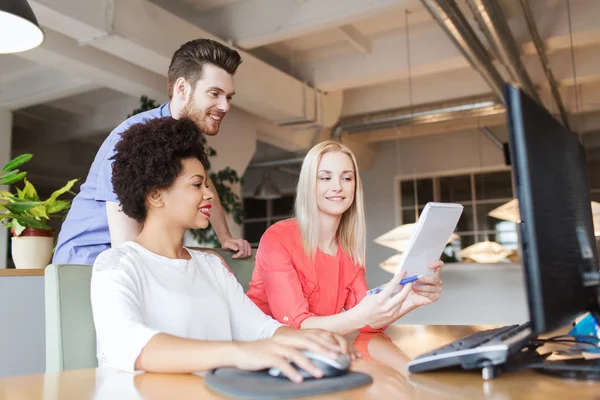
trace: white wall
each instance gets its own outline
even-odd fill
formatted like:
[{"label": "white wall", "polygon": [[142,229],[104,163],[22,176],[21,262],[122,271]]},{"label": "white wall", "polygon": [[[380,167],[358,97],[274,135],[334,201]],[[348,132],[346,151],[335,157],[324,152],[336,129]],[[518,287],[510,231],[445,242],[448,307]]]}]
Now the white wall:
[{"label": "white wall", "polygon": [[420,307],[400,319],[397,323],[401,324],[456,325],[508,325],[525,323],[529,318],[526,296],[525,283],[522,269],[519,265],[511,264],[476,264],[449,264],[445,266],[441,276],[443,281],[443,291],[438,301],[425,307]]},{"label": "white wall", "polygon": [[217,156],[211,159],[211,168],[216,171],[222,169],[227,166],[237,171],[239,176],[242,176],[247,166],[254,155],[256,147],[257,123],[257,118],[250,114],[237,108],[232,108],[223,121],[218,135],[207,137],[207,144],[212,147],[217,151]]},{"label": "white wall", "polygon": [[[0,107],[0,169],[10,160],[11,156],[12,122],[12,113],[8,110]],[[1,226],[0,227],[0,268],[6,268],[7,261],[8,230]],[[6,188],[0,185],[0,190],[6,190]]]},{"label": "white wall", "polygon": [[45,372],[45,323],[44,276],[20,276],[18,277],[0,277],[0,377],[41,373]]}]

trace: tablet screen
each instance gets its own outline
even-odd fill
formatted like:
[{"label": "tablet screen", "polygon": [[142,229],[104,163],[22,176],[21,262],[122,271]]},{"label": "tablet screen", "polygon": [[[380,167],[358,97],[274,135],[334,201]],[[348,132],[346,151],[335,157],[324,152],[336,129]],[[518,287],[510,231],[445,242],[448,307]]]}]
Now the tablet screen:
[{"label": "tablet screen", "polygon": [[401,259],[396,270],[396,275],[406,269],[406,277],[422,275],[433,275],[433,271],[427,267],[433,262],[439,259],[450,237],[455,229],[463,210],[463,206],[459,204],[428,202],[418,220],[409,240],[406,251],[402,253]]}]

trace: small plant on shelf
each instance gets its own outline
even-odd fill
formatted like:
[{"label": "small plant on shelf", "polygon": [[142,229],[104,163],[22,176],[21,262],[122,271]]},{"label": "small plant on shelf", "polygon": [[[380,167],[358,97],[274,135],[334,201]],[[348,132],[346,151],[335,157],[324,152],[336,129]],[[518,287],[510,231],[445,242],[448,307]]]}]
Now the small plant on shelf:
[{"label": "small plant on shelf", "polygon": [[65,186],[53,192],[47,199],[41,200],[33,184],[26,179],[26,172],[17,169],[32,158],[32,154],[24,154],[12,160],[4,166],[0,172],[0,185],[14,185],[22,180],[24,184],[22,188],[14,187],[15,193],[8,191],[0,191],[0,221],[5,227],[10,229],[13,237],[11,247],[13,260],[17,268],[43,268],[49,263],[54,245],[54,231],[49,224],[50,218],[63,218],[70,209],[71,201],[58,198],[67,193],[75,194],[70,191],[78,178],[67,182]]}]

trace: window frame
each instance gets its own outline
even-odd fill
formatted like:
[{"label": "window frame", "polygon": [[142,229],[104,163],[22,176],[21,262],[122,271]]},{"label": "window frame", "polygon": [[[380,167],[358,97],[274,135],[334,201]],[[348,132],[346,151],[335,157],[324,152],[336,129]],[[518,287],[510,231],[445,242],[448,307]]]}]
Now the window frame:
[{"label": "window frame", "polygon": [[[488,228],[483,230],[485,224],[483,224],[478,220],[477,211],[477,206],[487,204],[503,204],[515,198],[516,194],[514,185],[513,172],[511,166],[493,166],[476,169],[460,169],[449,171],[433,173],[407,174],[397,174],[393,180],[393,192],[395,207],[395,214],[396,226],[404,224],[403,215],[403,211],[410,209],[414,210],[415,204],[405,205],[402,202],[402,197],[401,188],[402,182],[427,179],[432,179],[434,201],[440,201],[441,196],[439,180],[442,178],[455,177],[469,175],[471,195],[469,201],[457,201],[456,203],[472,207],[472,213],[471,218],[474,230],[456,232],[462,236],[467,236],[474,237],[474,243],[478,242],[480,238],[486,235],[495,235],[499,232]],[[509,172],[511,175],[511,189],[514,197],[506,198],[495,198],[478,200],[476,190],[476,176],[481,174],[492,173],[496,172]],[[518,228],[516,228],[517,238],[516,248],[519,248]],[[422,208],[425,204],[418,202],[417,207]]]},{"label": "window frame", "polygon": [[[245,224],[248,223],[265,222],[267,226],[267,230],[273,223],[286,219],[293,218],[293,208],[291,211],[290,215],[286,216],[280,215],[273,215],[273,203],[274,199],[269,199],[267,200],[261,200],[266,202],[266,216],[262,217],[248,218],[244,218],[244,221],[241,227],[243,233],[245,230]],[[283,198],[284,197],[290,196],[294,199],[296,193],[293,191],[286,191],[281,193]],[[259,242],[249,242],[252,248],[258,247]],[[245,199],[254,197],[251,193],[246,196],[243,196],[242,203]],[[248,239],[244,237],[244,239]]]}]

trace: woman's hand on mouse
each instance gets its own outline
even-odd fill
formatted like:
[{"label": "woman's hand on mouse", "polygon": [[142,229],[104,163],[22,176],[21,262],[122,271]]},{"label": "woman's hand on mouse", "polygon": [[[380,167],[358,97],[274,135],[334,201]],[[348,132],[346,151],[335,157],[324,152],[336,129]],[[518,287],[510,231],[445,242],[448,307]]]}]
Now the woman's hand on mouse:
[{"label": "woman's hand on mouse", "polygon": [[276,332],[272,339],[279,341],[284,344],[326,355],[331,358],[335,358],[339,353],[347,355],[353,360],[360,357],[360,353],[342,336],[336,333],[321,329],[297,329],[285,326],[281,326]]},{"label": "woman's hand on mouse", "polygon": [[304,380],[300,374],[289,362],[293,362],[316,378],[320,378],[323,374],[321,370],[314,366],[302,352],[304,350],[322,354],[330,358],[336,358],[340,353],[345,354],[354,359],[361,355],[341,335],[320,329],[296,329],[282,325],[276,332],[272,338],[266,340],[250,342],[236,342],[239,350],[236,364],[238,368],[251,371],[274,367],[280,369],[282,373],[295,383]]},{"label": "woman's hand on mouse", "polygon": [[303,381],[303,377],[300,374],[289,362],[293,362],[298,366],[312,375],[316,378],[322,377],[323,372],[311,363],[299,348],[280,343],[274,338],[258,341],[240,342],[236,342],[237,353],[235,357],[236,363],[236,367],[243,370],[254,371],[270,368],[277,368],[287,377],[292,381],[298,383]]}]

